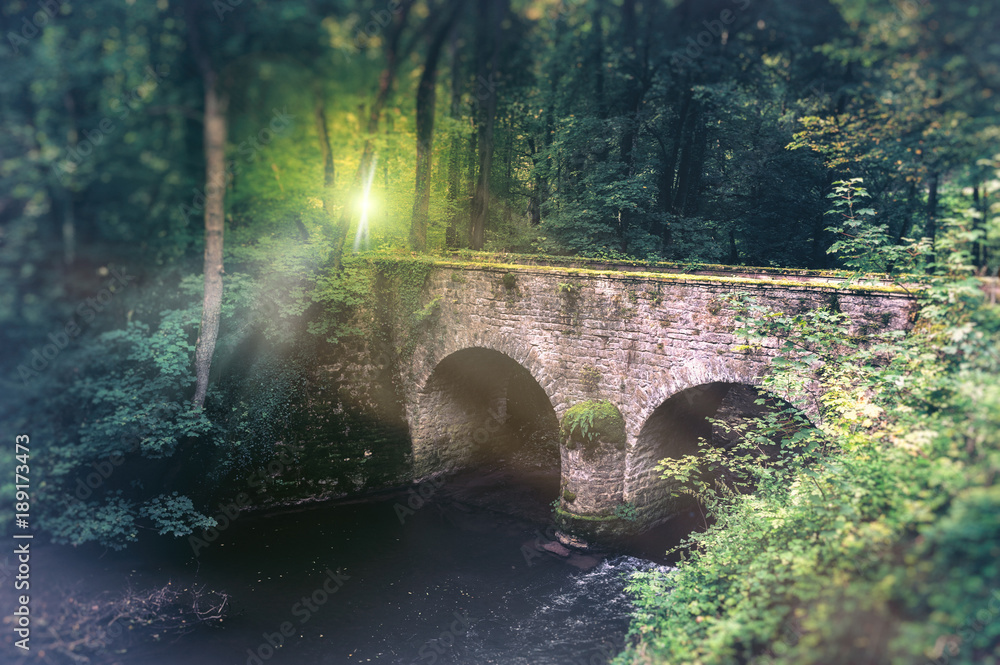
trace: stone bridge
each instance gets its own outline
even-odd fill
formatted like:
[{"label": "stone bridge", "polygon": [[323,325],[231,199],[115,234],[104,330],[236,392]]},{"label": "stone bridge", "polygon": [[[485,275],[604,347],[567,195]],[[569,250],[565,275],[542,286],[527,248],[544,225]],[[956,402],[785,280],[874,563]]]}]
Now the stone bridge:
[{"label": "stone bridge", "polygon": [[[512,418],[552,434],[569,407],[588,400],[608,400],[619,408],[625,423],[625,444],[602,443],[596,452],[557,444],[561,479],[559,516],[564,527],[599,537],[603,527],[640,531],[670,518],[676,506],[654,467],[659,459],[695,451],[699,436],[712,438],[712,428],[705,417],[743,417],[758,412],[755,390],[776,352],[777,341],[748,353],[734,333],[733,314],[724,297],[737,291],[755,296],[761,304],[786,313],[832,305],[851,317],[854,326],[872,329],[906,329],[916,303],[911,294],[890,285],[844,285],[844,280],[809,271],[755,270],[641,271],[634,267],[593,264],[559,265],[520,265],[440,261],[426,280],[427,298],[436,313],[404,372],[404,407],[412,441],[412,478],[417,481],[474,464],[478,448],[488,447],[494,432]],[[632,505],[639,519],[626,522],[614,516],[617,506]],[[814,405],[797,404],[808,413]]]}]

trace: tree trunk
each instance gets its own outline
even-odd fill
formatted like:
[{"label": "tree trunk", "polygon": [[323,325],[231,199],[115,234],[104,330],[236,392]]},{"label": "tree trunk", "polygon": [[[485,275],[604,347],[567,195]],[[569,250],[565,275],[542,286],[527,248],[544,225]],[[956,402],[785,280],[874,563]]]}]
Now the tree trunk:
[{"label": "tree trunk", "polygon": [[592,35],[591,56],[591,69],[594,73],[594,93],[598,118],[602,121],[606,120],[608,113],[608,106],[605,97],[604,64],[603,57],[604,45],[602,23],[604,6],[604,1],[600,0],[596,3],[593,16],[591,20],[592,24],[591,31]]},{"label": "tree trunk", "polygon": [[318,139],[323,167],[323,181],[321,189],[321,197],[326,224],[333,224],[335,197],[335,166],[329,134],[328,122],[325,110],[326,101],[324,92],[321,86],[315,91],[315,119]]},{"label": "tree trunk", "polygon": [[929,177],[929,185],[926,215],[926,223],[924,233],[925,237],[930,238],[932,247],[934,246],[936,233],[936,213],[938,202],[938,195],[939,175],[936,171],[932,171]]},{"label": "tree trunk", "polygon": [[[64,184],[60,184],[57,192],[50,192],[50,196],[54,214],[58,215],[58,221],[63,247],[63,258],[65,267],[70,267],[75,262],[76,254],[76,226],[72,191]],[[64,94],[64,104],[68,114],[70,123],[70,136],[68,144],[71,148],[76,149],[78,136],[76,118],[76,104],[72,94],[68,92]]]},{"label": "tree trunk", "polygon": [[688,131],[684,132],[683,138],[684,144],[681,152],[680,161],[677,171],[677,183],[673,206],[673,210],[682,216],[688,216],[692,209],[692,192],[696,197],[703,166],[702,161],[704,156],[705,146],[704,117],[702,107],[694,102],[690,118],[690,125]]},{"label": "tree trunk", "polygon": [[429,205],[432,168],[434,121],[436,101],[437,65],[443,44],[460,9],[460,5],[453,3],[450,15],[433,36],[428,47],[424,68],[419,81],[416,96],[416,155],[415,194],[409,239],[412,251],[422,252],[426,250],[426,239],[429,216]]},{"label": "tree trunk", "polygon": [[218,335],[223,291],[223,259],[224,203],[226,180],[225,147],[227,136],[226,110],[228,98],[221,92],[217,74],[208,55],[203,51],[198,30],[198,21],[192,1],[186,4],[190,44],[201,73],[204,89],[204,122],[203,145],[206,166],[205,191],[205,244],[203,268],[204,288],[201,323],[195,353],[196,386],[193,402],[198,407],[203,406],[207,392],[212,359]]},{"label": "tree trunk", "polygon": [[203,406],[207,391],[211,364],[218,335],[223,291],[223,263],[225,172],[225,147],[227,132],[225,112],[227,104],[226,96],[219,93],[217,78],[213,75],[205,80],[205,106],[204,145],[206,165],[205,213],[204,288],[201,325],[196,348],[196,389],[193,402],[198,406]]},{"label": "tree trunk", "polygon": [[983,235],[974,241],[972,247],[972,259],[978,275],[980,273],[985,274],[986,263],[985,248],[985,242],[987,211],[986,206],[982,205],[985,201],[988,194],[985,185],[981,202],[980,191],[978,185],[972,187],[973,197],[973,208],[979,215],[973,219],[973,230],[980,232]]},{"label": "tree trunk", "polygon": [[506,10],[506,0],[483,0],[478,4],[477,41],[479,47],[477,62],[479,108],[477,133],[478,151],[478,174],[473,198],[470,225],[470,248],[480,250],[484,247],[486,225],[489,215],[490,191],[490,173],[494,148],[494,134],[497,103],[495,84],[502,20]]},{"label": "tree trunk", "polygon": [[665,212],[674,212],[674,199],[677,176],[676,170],[680,152],[680,148],[683,136],[683,130],[689,114],[693,96],[689,85],[684,84],[686,89],[679,112],[673,127],[671,149],[669,153],[665,153],[665,160],[660,179],[659,196],[661,209]]},{"label": "tree trunk", "polygon": [[[356,193],[360,192],[364,183],[369,181],[373,174],[375,152],[374,147],[374,138],[378,131],[381,113],[390,95],[399,64],[399,42],[412,2],[404,2],[393,17],[393,22],[386,41],[386,63],[380,75],[377,93],[370,109],[366,129],[366,137],[359,165],[352,184],[351,192]],[[340,270],[344,246],[352,218],[351,205],[345,205],[335,230],[331,263],[335,272]]]},{"label": "tree trunk", "polygon": [[529,151],[533,162],[532,185],[528,206],[528,213],[529,225],[533,227],[540,223],[542,180],[539,170],[539,162],[543,157],[537,152],[536,143],[533,136],[528,135],[527,140]]},{"label": "tree trunk", "polygon": [[[637,72],[633,71],[631,76],[625,81],[625,90],[623,94],[623,112],[624,116],[623,127],[619,146],[621,162],[625,165],[629,175],[631,175],[633,145],[636,135],[637,114],[639,105],[639,93]],[[636,11],[636,0],[624,0],[622,7],[625,54],[625,62],[631,61],[633,69],[638,68]]]},{"label": "tree trunk", "polygon": [[316,93],[315,117],[319,142],[323,164],[323,188],[333,188],[335,183],[335,167],[329,135],[327,118],[325,111],[325,95],[320,88]]},{"label": "tree trunk", "polygon": [[[459,244],[458,222],[460,215],[458,209],[458,205],[460,186],[460,172],[461,138],[457,133],[452,136],[449,157],[447,188],[447,196],[450,212],[445,240],[447,248],[457,248]],[[451,94],[450,117],[456,121],[460,116],[462,85],[461,68],[458,56],[457,40],[458,36],[457,31],[452,33],[449,47],[449,51],[451,66]]]}]

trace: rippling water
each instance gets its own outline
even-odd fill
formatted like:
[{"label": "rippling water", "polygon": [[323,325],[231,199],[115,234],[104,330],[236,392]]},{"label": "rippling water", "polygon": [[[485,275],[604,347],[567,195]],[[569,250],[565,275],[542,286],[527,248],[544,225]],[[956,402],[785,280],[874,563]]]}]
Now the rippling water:
[{"label": "rippling water", "polygon": [[[136,550],[74,568],[74,575],[85,575],[95,589],[130,580],[139,587],[166,583],[203,585],[231,594],[234,609],[221,628],[200,630],[179,639],[134,645],[123,653],[108,654],[106,663],[154,665],[340,665],[363,663],[446,665],[569,665],[606,663],[622,649],[632,606],[623,590],[628,572],[652,568],[656,564],[626,555],[605,559],[575,555],[568,559],[535,550],[535,542],[545,525],[507,516],[451,498],[434,497],[411,514],[399,512],[406,496],[346,505],[322,505],[292,513],[241,517],[196,560],[180,542],[173,552]],[[49,565],[58,566],[58,558],[80,557],[78,553],[56,551]]]}]

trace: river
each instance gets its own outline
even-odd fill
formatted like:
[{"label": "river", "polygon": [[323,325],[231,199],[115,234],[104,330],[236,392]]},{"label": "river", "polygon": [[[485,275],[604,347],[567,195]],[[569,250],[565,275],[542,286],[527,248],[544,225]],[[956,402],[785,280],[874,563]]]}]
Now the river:
[{"label": "river", "polygon": [[629,572],[661,566],[671,533],[637,544],[632,554],[559,556],[538,549],[546,539],[548,505],[540,499],[542,485],[508,483],[506,479],[473,474],[423,486],[423,494],[399,491],[356,502],[333,502],[240,516],[195,558],[186,540],[148,542],[119,553],[46,547],[38,561],[37,583],[60,588],[80,579],[73,592],[85,595],[125,586],[200,585],[229,594],[231,611],[218,627],[204,627],[178,638],[146,639],[94,662],[124,665],[343,665],[364,663],[446,665],[595,665],[608,662],[624,645],[632,607],[624,588]]}]

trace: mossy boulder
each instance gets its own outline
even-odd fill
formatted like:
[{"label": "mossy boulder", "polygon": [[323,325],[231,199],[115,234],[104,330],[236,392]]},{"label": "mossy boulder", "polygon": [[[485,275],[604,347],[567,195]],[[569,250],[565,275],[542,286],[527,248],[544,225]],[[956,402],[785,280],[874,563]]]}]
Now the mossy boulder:
[{"label": "mossy boulder", "polygon": [[577,404],[568,409],[562,420],[560,429],[561,439],[571,450],[581,443],[588,453],[593,453],[601,441],[613,444],[618,448],[624,445],[626,439],[624,418],[617,406],[606,400],[593,400]]}]

